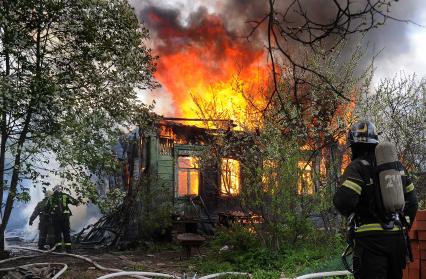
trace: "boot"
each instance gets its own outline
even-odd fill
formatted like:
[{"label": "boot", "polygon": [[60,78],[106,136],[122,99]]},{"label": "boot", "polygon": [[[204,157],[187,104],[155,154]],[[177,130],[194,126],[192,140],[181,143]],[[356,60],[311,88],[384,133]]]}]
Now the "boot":
[{"label": "boot", "polygon": [[59,245],[55,247],[54,252],[63,252],[63,249],[62,245]]}]

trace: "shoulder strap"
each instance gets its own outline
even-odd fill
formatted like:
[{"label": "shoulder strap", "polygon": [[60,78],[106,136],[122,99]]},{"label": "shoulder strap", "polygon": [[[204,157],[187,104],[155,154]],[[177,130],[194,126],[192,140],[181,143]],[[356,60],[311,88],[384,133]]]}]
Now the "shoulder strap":
[{"label": "shoulder strap", "polygon": [[370,197],[368,202],[369,206],[369,210],[372,215],[379,221],[382,226],[383,227],[386,222],[385,214],[382,197],[379,184],[378,170],[377,165],[374,159],[371,163],[369,168],[370,180],[370,181],[374,182],[372,183],[371,187],[374,187],[373,192],[374,194]]},{"label": "shoulder strap", "polygon": [[378,173],[385,170],[394,169],[401,171],[403,171],[403,169],[402,164],[398,161],[393,161],[395,162],[391,162],[382,164],[381,165],[376,167],[376,172]]}]

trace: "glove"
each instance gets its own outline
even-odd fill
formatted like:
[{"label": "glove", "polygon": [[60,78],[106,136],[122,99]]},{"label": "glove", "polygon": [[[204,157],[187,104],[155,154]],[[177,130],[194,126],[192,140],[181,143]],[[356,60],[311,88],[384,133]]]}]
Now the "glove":
[{"label": "glove", "polygon": [[34,222],[30,220],[29,223],[29,224],[31,227],[33,223]]}]

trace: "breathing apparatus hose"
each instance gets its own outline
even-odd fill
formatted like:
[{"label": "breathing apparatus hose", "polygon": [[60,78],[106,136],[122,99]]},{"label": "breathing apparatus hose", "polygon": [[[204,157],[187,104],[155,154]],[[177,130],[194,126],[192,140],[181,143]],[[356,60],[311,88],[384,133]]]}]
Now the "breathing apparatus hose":
[{"label": "breathing apparatus hose", "polygon": [[354,242],[355,228],[355,213],[352,213],[348,218],[346,234],[346,238],[347,246],[341,256],[342,262],[346,270],[347,270],[352,273],[353,273],[353,268],[348,262],[347,258],[353,255]]},{"label": "breathing apparatus hose", "polygon": [[352,246],[348,244],[346,248],[341,257],[343,264],[346,270],[350,272],[351,273],[353,273],[353,267],[348,263],[347,258],[353,254],[353,246]]}]

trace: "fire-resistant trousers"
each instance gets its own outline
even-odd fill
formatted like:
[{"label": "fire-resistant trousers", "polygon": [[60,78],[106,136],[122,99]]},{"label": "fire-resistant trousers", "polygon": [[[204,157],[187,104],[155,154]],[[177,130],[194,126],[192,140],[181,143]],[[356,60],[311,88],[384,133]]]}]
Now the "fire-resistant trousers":
[{"label": "fire-resistant trousers", "polygon": [[354,250],[353,261],[354,275],[355,279],[402,279],[402,271],[405,267],[406,263],[406,245],[403,236],[401,232],[392,232],[366,236],[356,237]]},{"label": "fire-resistant trousers", "polygon": [[55,240],[56,244],[60,246],[62,243],[62,239],[63,241],[66,249],[68,250],[72,247],[71,246],[70,227],[69,216],[65,215],[65,216],[56,217],[54,220],[54,224]]},{"label": "fire-resistant trousers", "polygon": [[38,244],[38,248],[42,250],[46,248],[44,247],[47,243],[47,237],[49,229],[50,223],[48,218],[46,217],[41,217],[40,215],[39,230],[39,235]]}]

